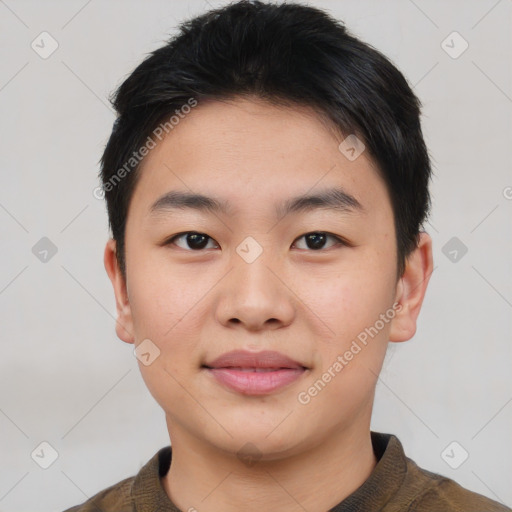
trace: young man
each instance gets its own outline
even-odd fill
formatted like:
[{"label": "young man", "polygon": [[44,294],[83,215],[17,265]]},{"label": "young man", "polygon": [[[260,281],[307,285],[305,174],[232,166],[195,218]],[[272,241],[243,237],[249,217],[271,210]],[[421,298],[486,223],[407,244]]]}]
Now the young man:
[{"label": "young man", "polygon": [[117,335],[134,346],[142,375],[152,395],[165,411],[171,446],[163,448],[133,477],[123,480],[69,511],[223,511],[387,511],[506,511],[505,506],[465,489],[445,477],[421,469],[406,456],[396,436],[369,431],[376,383],[389,341],[402,342],[412,338],[433,265],[431,237],[421,229],[429,210],[430,164],[419,121],[420,104],[400,72],[377,51],[348,34],[343,26],[318,9],[296,4],[270,4],[241,1],[183,23],[181,33],[139,65],[118,90],[113,101],[119,115],[102,159],[101,174],[113,236],[105,248],[105,266],[114,288],[118,312]]}]

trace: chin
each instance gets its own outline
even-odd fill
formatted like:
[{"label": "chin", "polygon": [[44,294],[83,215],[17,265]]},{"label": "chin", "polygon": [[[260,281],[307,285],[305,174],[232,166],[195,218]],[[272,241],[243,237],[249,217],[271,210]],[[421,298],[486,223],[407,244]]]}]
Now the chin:
[{"label": "chin", "polygon": [[265,461],[271,461],[283,459],[297,454],[306,449],[307,439],[303,436],[306,432],[303,428],[299,429],[297,425],[289,424],[287,429],[283,424],[279,425],[282,418],[271,426],[262,423],[258,424],[254,421],[246,421],[235,428],[234,423],[230,424],[232,437],[225,435],[216,439],[209,439],[210,443],[214,444],[217,448],[237,456],[241,460],[250,459]]}]

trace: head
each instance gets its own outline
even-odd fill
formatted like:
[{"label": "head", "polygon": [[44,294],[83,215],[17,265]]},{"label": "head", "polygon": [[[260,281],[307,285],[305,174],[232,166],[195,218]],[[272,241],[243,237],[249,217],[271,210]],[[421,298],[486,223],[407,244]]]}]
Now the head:
[{"label": "head", "polygon": [[[139,364],[148,388],[166,412],[170,432],[189,432],[197,439],[233,452],[250,439],[270,458],[304,449],[336,430],[369,422],[375,385],[389,341],[404,341],[412,337],[432,266],[431,241],[422,228],[430,206],[428,187],[431,169],[420,125],[420,104],[402,74],[381,53],[349,34],[343,25],[318,9],[298,4],[273,4],[243,1],[207,13],[183,24],[178,34],[146,58],[121,85],[112,99],[118,116],[101,161],[101,174],[112,234],[105,251],[105,266],[114,286],[118,312],[117,334],[126,342],[138,344],[151,339],[152,364]],[[271,394],[255,396],[234,392],[219,385],[203,367],[220,355],[233,349],[280,351],[307,368],[298,380]],[[270,437],[266,436],[293,406],[297,412]]]}]

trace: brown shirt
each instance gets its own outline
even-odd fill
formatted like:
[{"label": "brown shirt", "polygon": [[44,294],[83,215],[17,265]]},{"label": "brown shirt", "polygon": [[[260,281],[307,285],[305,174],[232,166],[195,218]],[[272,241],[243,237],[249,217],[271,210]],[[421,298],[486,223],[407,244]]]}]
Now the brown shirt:
[{"label": "brown shirt", "polygon": [[[452,480],[420,468],[410,459],[405,456],[402,445],[395,435],[371,432],[372,443],[378,462],[369,478],[354,492],[328,512],[449,512],[512,512],[512,509],[478,494],[465,489]],[[171,445],[159,450],[141,469],[137,475],[126,479],[100,492],[81,505],[70,508],[63,512],[181,512],[170,500],[162,486],[160,478],[168,472],[172,455]]]}]

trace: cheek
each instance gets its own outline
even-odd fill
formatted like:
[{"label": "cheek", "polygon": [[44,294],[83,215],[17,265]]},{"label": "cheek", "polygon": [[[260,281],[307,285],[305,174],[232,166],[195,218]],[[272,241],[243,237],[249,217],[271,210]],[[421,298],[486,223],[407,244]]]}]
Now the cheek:
[{"label": "cheek", "polygon": [[[317,344],[320,380],[329,380],[328,390],[323,399],[334,402],[343,401],[350,408],[356,408],[370,398],[386,352],[389,332],[394,311],[390,309],[393,303],[394,293],[394,262],[391,257],[383,258],[376,250],[368,250],[357,255],[357,262],[353,261],[334,275],[331,281],[326,279],[317,290],[317,300],[316,306],[319,315],[330,328],[329,337],[324,339],[325,343]],[[381,315],[387,313],[386,321],[381,320]]]},{"label": "cheek", "polygon": [[383,259],[377,251],[370,249],[355,252],[329,271],[320,273],[313,270],[303,273],[301,279],[295,281],[301,285],[296,287],[297,294],[303,301],[309,311],[320,321],[324,321],[330,339],[349,340],[361,330],[371,325],[391,306],[395,291],[393,279],[394,261],[391,265],[389,256]]},{"label": "cheek", "polygon": [[190,374],[198,370],[199,358],[194,355],[198,353],[198,338],[199,326],[204,320],[204,303],[199,300],[204,294],[202,281],[191,276],[172,272],[163,265],[156,266],[148,258],[139,267],[133,266],[131,309],[137,343],[149,338],[159,349],[159,355],[148,367],[139,362],[139,369],[149,391],[156,401],[166,410],[171,410],[171,403],[189,404],[189,397],[180,383],[184,383]]},{"label": "cheek", "polygon": [[207,276],[202,277],[197,275],[192,266],[176,267],[166,263],[165,254],[159,251],[148,251],[144,253],[140,251],[133,254],[128,271],[129,295],[132,316],[134,321],[137,338],[152,337],[162,344],[167,344],[169,340],[178,338],[185,341],[187,337],[186,333],[193,331],[191,323],[198,321],[201,301],[205,294],[211,287]]}]

